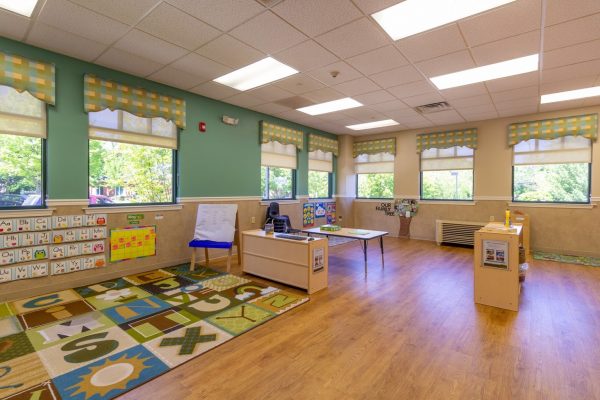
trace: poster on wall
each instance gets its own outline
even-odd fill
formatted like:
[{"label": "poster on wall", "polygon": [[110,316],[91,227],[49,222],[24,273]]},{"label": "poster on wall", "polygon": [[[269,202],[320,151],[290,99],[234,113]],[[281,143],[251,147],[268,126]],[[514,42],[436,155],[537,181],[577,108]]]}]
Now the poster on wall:
[{"label": "poster on wall", "polygon": [[330,202],[326,204],[326,216],[327,222],[328,224],[332,224],[336,222],[336,203],[334,202]]},{"label": "poster on wall", "polygon": [[508,242],[504,241],[488,240],[483,240],[483,265],[489,267],[493,267],[497,268],[508,269]]},{"label": "poster on wall", "polygon": [[322,218],[326,217],[326,214],[327,212],[325,203],[319,202],[318,203],[314,203],[315,207],[315,217],[318,218]]},{"label": "poster on wall", "polygon": [[314,203],[304,203],[303,206],[303,226],[306,227],[310,227],[314,225],[315,213]]},{"label": "poster on wall", "polygon": [[132,259],[152,256],[156,255],[156,226],[140,226],[138,227],[129,227],[113,229],[110,232],[110,262],[122,261]]},{"label": "poster on wall", "polygon": [[316,272],[324,269],[324,249],[322,248],[314,248],[313,251],[313,272]]}]

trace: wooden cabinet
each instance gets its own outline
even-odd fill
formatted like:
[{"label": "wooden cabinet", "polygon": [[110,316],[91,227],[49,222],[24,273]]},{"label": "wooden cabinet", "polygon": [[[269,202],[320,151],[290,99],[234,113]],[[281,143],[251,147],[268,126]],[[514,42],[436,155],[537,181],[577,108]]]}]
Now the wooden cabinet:
[{"label": "wooden cabinet", "polygon": [[294,240],[278,238],[273,235],[267,235],[261,230],[242,231],[242,268],[243,272],[304,289],[310,294],[326,288],[328,284],[328,241],[324,238],[312,238],[312,240]]}]

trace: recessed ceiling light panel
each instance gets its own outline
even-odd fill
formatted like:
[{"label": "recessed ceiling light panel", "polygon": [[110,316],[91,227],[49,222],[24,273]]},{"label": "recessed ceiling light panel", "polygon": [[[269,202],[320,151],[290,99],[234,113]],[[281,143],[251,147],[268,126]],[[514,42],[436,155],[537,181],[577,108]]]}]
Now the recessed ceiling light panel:
[{"label": "recessed ceiling light panel", "polygon": [[541,104],[544,104],[558,102],[586,98],[600,96],[600,85],[595,87],[591,87],[568,91],[554,93],[541,96]]},{"label": "recessed ceiling light panel", "polygon": [[348,109],[359,107],[363,105],[363,104],[351,98],[347,97],[348,98],[344,98],[336,100],[305,107],[299,108],[296,110],[310,115],[319,115],[333,112]]},{"label": "recessed ceiling light panel", "polygon": [[268,57],[259,61],[217,78],[214,81],[241,91],[249,90],[284,78],[298,73],[298,71],[270,57]]},{"label": "recessed ceiling light panel", "polygon": [[38,2],[38,0],[0,0],[0,8],[8,10],[18,14],[23,15],[30,18]]},{"label": "recessed ceiling light panel", "polygon": [[516,0],[406,0],[371,15],[394,41],[436,28],[503,5]]},{"label": "recessed ceiling light panel", "polygon": [[456,87],[517,75],[538,70],[539,58],[537,53],[532,55],[518,58],[484,66],[430,78],[437,88],[441,90]]},{"label": "recessed ceiling light panel", "polygon": [[348,128],[354,130],[364,130],[391,126],[398,125],[400,124],[396,121],[391,119],[386,119],[388,120],[383,120],[366,123],[352,125],[346,126]]}]

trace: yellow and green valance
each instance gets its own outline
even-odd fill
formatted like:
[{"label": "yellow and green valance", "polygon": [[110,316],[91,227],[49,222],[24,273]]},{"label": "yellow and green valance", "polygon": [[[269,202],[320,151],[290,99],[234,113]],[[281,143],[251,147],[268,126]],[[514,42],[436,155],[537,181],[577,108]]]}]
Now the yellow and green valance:
[{"label": "yellow and green valance", "polygon": [[390,138],[388,139],[381,139],[359,142],[355,142],[353,145],[353,158],[363,154],[368,154],[389,153],[395,155],[396,153],[396,138]]},{"label": "yellow and green valance", "polygon": [[303,150],[303,142],[304,136],[303,132],[289,128],[273,124],[265,121],[260,121],[260,137],[261,143],[267,143],[275,141],[285,145],[294,144],[299,150]]},{"label": "yellow and green valance", "polygon": [[337,157],[339,153],[339,148],[337,139],[332,139],[322,136],[310,133],[308,138],[309,142],[309,152],[320,150],[324,152],[331,152]]},{"label": "yellow and green valance", "polygon": [[598,114],[583,115],[533,121],[515,123],[508,126],[508,145],[512,146],[524,141],[535,139],[549,140],[567,136],[581,136],[596,141],[598,134]]},{"label": "yellow and green valance", "polygon": [[467,147],[473,149],[477,149],[477,128],[468,128],[470,129],[455,130],[442,132],[426,133],[417,135],[417,152],[420,153],[425,150],[433,148],[442,149],[449,148],[457,146],[462,147]]},{"label": "yellow and green valance", "polygon": [[33,60],[20,56],[0,52],[0,85],[10,86],[20,92],[26,91],[36,98],[49,104],[55,105],[55,68],[54,64]]},{"label": "yellow and green valance", "polygon": [[86,112],[94,112],[101,111],[105,109],[116,110],[123,110],[140,117],[153,118],[163,118],[169,121],[173,121],[177,127],[184,129],[186,125],[186,104],[185,100],[164,95],[143,89],[129,86],[112,81],[102,79],[94,75],[86,74],[84,78],[84,100]]}]

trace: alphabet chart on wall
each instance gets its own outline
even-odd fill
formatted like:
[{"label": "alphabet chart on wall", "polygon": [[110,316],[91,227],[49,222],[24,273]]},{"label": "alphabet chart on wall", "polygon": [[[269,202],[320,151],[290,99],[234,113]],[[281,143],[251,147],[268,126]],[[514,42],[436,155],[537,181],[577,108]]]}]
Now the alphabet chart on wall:
[{"label": "alphabet chart on wall", "polygon": [[105,240],[107,236],[107,230],[106,226],[107,218],[105,214],[96,214],[92,215],[71,215],[47,217],[0,219],[0,283],[12,281],[66,273],[102,267],[106,265],[105,254]]}]

